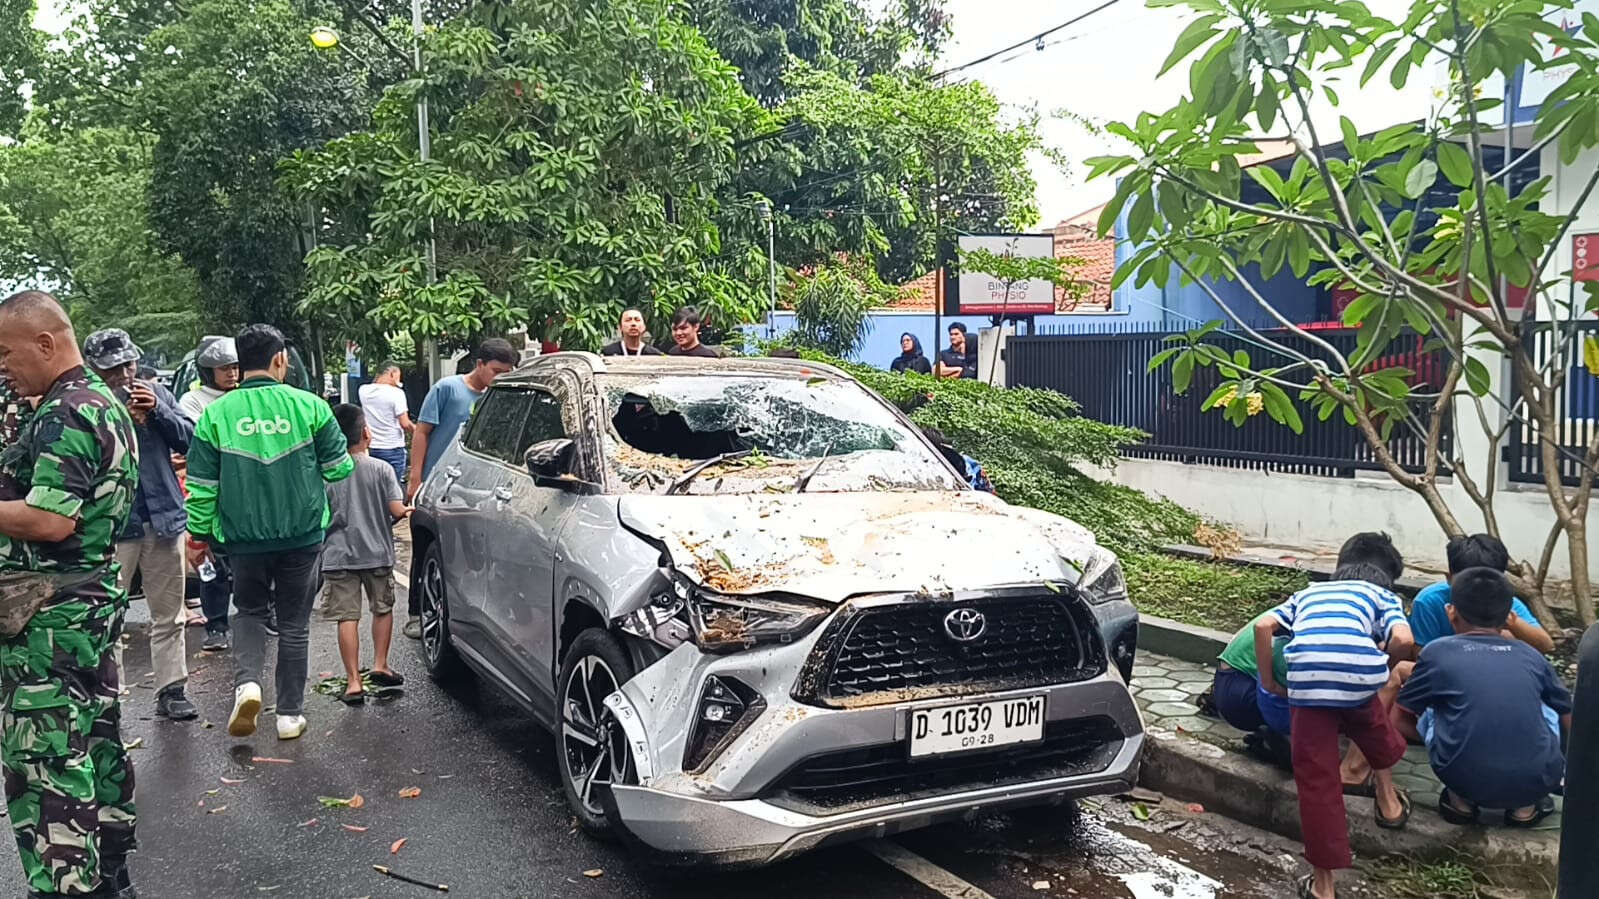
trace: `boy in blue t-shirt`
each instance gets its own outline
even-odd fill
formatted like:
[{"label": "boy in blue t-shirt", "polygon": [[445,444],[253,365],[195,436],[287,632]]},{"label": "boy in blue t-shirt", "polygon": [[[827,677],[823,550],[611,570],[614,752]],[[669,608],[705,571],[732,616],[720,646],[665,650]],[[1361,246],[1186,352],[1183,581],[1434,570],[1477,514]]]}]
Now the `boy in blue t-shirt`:
[{"label": "boy in blue t-shirt", "polygon": [[1532,828],[1555,810],[1549,794],[1560,786],[1565,768],[1558,727],[1547,721],[1542,710],[1553,709],[1569,724],[1572,698],[1546,659],[1528,644],[1502,635],[1513,602],[1513,589],[1502,573],[1481,566],[1460,571],[1451,577],[1451,601],[1445,609],[1455,635],[1430,641],[1400,693],[1394,713],[1395,725],[1408,737],[1426,745],[1433,770],[1445,787],[1438,799],[1440,815],[1455,824],[1475,823],[1481,807],[1504,809],[1506,826]]},{"label": "boy in blue t-shirt", "polygon": [[[1418,649],[1437,639],[1455,635],[1446,611],[1451,596],[1449,581],[1428,586],[1419,592],[1412,604],[1409,620]],[[1510,559],[1507,549],[1497,537],[1483,533],[1469,536],[1451,538],[1446,549],[1450,578],[1467,569],[1483,567],[1503,573],[1507,571]],[[1519,599],[1512,598],[1510,611],[1505,628],[1511,636],[1546,654],[1554,649],[1553,639],[1539,624],[1537,619]]]}]

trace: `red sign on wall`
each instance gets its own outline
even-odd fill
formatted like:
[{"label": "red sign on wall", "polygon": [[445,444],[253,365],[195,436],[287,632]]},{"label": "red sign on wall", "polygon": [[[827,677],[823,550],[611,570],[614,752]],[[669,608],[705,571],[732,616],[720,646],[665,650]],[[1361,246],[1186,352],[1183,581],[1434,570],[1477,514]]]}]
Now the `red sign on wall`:
[{"label": "red sign on wall", "polygon": [[1599,281],[1599,233],[1573,234],[1572,241],[1572,276],[1574,281]]}]

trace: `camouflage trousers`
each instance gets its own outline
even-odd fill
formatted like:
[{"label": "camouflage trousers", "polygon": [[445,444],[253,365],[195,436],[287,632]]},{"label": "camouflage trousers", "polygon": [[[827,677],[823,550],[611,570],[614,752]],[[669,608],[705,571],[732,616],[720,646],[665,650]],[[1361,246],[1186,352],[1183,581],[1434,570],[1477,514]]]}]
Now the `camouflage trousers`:
[{"label": "camouflage trousers", "polygon": [[28,886],[35,891],[75,894],[92,892],[100,883],[101,857],[124,856],[135,847],[134,776],[120,733],[119,674],[112,649],[121,632],[125,605],[92,587],[45,605],[18,635],[0,642],[0,701],[3,705],[3,730],[0,734],[0,751],[8,809]]}]

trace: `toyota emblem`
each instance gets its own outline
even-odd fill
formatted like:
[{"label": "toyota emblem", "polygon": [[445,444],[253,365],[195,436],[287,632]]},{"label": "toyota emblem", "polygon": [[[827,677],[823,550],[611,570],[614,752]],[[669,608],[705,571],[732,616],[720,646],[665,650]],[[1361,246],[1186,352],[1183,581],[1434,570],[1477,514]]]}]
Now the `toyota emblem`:
[{"label": "toyota emblem", "polygon": [[970,643],[982,637],[986,630],[985,616],[978,610],[970,608],[958,608],[945,615],[943,626],[948,636],[957,643]]}]

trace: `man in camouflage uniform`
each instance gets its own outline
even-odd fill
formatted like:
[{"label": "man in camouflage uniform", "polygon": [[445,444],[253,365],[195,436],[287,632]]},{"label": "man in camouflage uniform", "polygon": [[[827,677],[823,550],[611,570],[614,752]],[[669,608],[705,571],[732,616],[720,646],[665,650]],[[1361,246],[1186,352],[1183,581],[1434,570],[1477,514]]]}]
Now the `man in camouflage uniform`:
[{"label": "man in camouflage uniform", "polygon": [[22,495],[0,491],[0,536],[8,545],[1,564],[70,577],[78,582],[49,599],[18,635],[0,641],[0,704],[4,704],[0,746],[6,799],[31,897],[88,896],[97,899],[131,899],[135,896],[127,871],[127,855],[134,847],[133,773],[120,734],[119,677],[112,650],[120,634],[128,599],[119,587],[113,547],[128,518],[137,482],[136,440],[129,414],[100,379],[85,369],[67,315],[50,295],[27,290],[0,301],[0,374],[19,395],[41,397],[15,444],[0,453],[0,466]]}]

